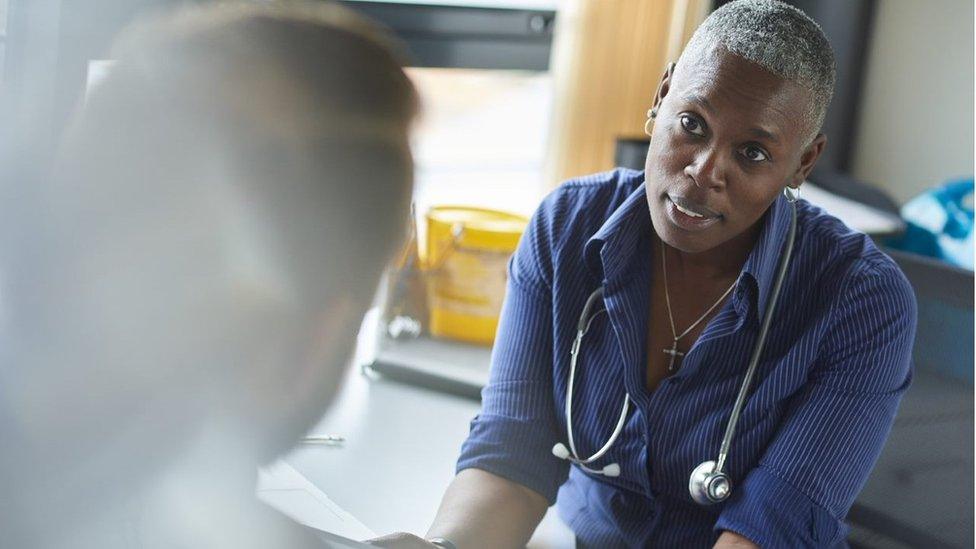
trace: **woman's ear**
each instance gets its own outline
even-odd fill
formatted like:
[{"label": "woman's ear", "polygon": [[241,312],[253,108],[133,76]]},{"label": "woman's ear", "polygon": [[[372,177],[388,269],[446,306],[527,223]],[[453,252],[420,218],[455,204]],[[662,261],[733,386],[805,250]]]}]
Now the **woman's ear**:
[{"label": "woman's ear", "polygon": [[661,103],[668,92],[670,88],[670,84],[673,76],[676,65],[674,62],[670,62],[666,67],[653,98],[652,111],[656,114],[660,107]]},{"label": "woman's ear", "polygon": [[822,153],[827,143],[827,136],[821,132],[806,148],[801,155],[800,162],[796,170],[788,182],[789,187],[796,189],[805,181],[814,167],[817,160]]}]

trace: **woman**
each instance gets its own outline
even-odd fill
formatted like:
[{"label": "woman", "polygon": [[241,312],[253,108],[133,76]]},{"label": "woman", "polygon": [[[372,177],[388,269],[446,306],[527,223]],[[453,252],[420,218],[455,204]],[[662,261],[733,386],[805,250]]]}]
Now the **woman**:
[{"label": "woman", "polygon": [[[650,145],[644,172],[618,170],[565,183],[540,205],[510,265],[510,281],[481,414],[474,420],[451,485],[428,535],[439,545],[462,548],[523,546],[558,492],[559,511],[583,547],[833,547],[844,539],[843,519],[877,457],[911,377],[910,358],[915,319],[913,292],[898,268],[866,238],[814,206],[793,198],[824,149],[826,138],[819,132],[834,84],[833,59],[828,42],[817,25],[796,8],[767,0],[744,0],[721,7],[702,24],[677,63],[666,68],[649,114]],[[712,492],[690,491],[690,475],[702,463],[715,459],[769,311],[775,311],[723,465],[697,469]],[[420,544],[421,540],[400,534],[380,543]],[[790,257],[780,289],[776,290],[780,259]],[[572,387],[571,430],[567,426],[569,383]]]}]

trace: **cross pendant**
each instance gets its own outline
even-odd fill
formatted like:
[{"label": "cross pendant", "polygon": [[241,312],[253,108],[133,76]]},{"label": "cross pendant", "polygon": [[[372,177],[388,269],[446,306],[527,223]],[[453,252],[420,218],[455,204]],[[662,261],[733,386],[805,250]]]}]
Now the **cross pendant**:
[{"label": "cross pendant", "polygon": [[673,373],[676,369],[675,363],[676,359],[685,355],[686,354],[677,350],[677,340],[674,340],[671,348],[662,350],[664,353],[670,355],[670,361],[668,367],[668,371]]}]

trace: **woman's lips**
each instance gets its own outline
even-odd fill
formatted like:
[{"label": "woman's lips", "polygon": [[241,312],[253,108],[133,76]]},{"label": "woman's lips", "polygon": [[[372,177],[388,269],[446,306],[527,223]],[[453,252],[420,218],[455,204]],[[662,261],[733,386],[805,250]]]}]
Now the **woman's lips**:
[{"label": "woman's lips", "polygon": [[[680,209],[676,203],[668,196],[666,199],[666,205],[665,210],[667,215],[671,222],[679,227],[688,231],[701,231],[713,225],[719,221],[721,216],[711,215],[685,202]],[[683,212],[682,209],[690,212],[701,213],[700,217]]]}]

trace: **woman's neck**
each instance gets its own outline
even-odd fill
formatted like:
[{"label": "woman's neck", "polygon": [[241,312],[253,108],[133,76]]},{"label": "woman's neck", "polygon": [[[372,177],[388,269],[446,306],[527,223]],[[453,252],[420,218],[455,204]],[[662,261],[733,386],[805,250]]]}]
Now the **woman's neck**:
[{"label": "woman's neck", "polygon": [[710,250],[696,253],[685,252],[672,247],[661,241],[660,253],[666,253],[669,272],[682,278],[700,281],[727,281],[737,277],[751,252],[757,240],[762,227],[761,223],[756,223],[754,226],[726,242]]}]

